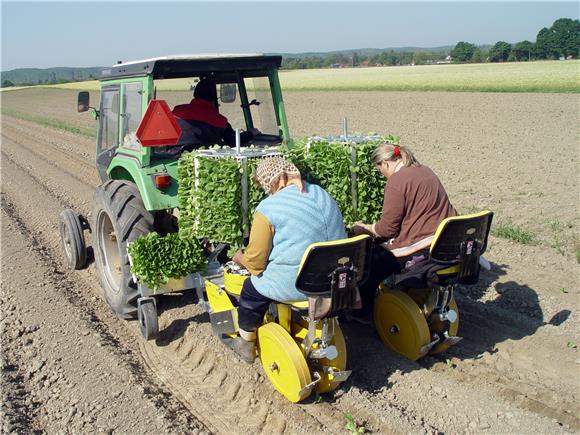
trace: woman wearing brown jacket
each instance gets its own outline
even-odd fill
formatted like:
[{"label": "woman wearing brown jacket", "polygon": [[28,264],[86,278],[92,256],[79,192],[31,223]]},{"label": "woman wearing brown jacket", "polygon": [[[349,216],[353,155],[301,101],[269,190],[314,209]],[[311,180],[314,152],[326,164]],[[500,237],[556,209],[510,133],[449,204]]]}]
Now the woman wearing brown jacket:
[{"label": "woman wearing brown jacket", "polygon": [[371,313],[375,292],[380,282],[390,275],[401,271],[400,260],[428,248],[439,224],[445,218],[458,215],[450,202],[446,192],[438,178],[430,168],[420,164],[408,148],[390,144],[379,144],[371,156],[380,173],[388,179],[384,192],[383,210],[379,221],[372,224],[359,222],[352,227],[356,235],[364,233],[387,240],[380,245],[374,245],[369,277],[360,287],[363,308],[357,316],[366,317]]}]

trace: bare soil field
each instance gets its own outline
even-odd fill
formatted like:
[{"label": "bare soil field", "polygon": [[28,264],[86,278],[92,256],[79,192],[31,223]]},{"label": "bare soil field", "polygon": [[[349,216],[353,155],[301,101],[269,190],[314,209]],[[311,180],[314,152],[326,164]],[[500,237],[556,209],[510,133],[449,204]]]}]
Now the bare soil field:
[{"label": "bare soil field", "polygon": [[[160,335],[154,343],[141,341],[136,323],[123,321],[112,315],[102,296],[93,266],[73,273],[64,267],[58,233],[58,215],[66,207],[88,214],[93,192],[99,181],[94,165],[94,139],[8,115],[19,113],[90,129],[95,125],[89,115],[76,113],[76,91],[26,90],[2,93],[1,195],[2,221],[2,276],[0,300],[2,357],[1,404],[2,432],[195,433],[346,433],[344,415],[349,412],[372,433],[572,433],[580,431],[580,359],[578,233],[578,171],[579,103],[577,95],[529,94],[294,92],[284,96],[292,135],[339,134],[342,116],[348,116],[350,131],[395,134],[441,177],[455,206],[463,213],[490,207],[496,214],[496,222],[524,229],[535,236],[531,246],[492,236],[486,257],[494,264],[477,286],[461,288],[457,297],[461,319],[459,334],[465,339],[446,354],[412,363],[384,348],[373,330],[360,325],[344,324],[352,376],[339,390],[317,402],[289,405],[269,384],[257,362],[250,367],[241,362],[212,335],[208,317],[191,302],[191,294],[175,295],[160,298]],[[189,100],[189,94],[167,94],[170,105]]]}]

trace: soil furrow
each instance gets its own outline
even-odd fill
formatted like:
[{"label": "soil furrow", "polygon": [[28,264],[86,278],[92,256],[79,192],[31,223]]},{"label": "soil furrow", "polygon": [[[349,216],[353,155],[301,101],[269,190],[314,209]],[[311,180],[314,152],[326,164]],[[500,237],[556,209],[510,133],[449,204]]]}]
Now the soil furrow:
[{"label": "soil furrow", "polygon": [[[0,378],[0,431],[3,433],[32,433],[38,413],[38,402],[30,400],[31,392],[31,388],[25,380],[25,371],[22,367],[22,363],[16,350],[12,348],[12,344],[7,337],[8,333],[6,326],[2,321],[1,335],[0,342],[3,350],[0,356],[0,366],[2,369],[2,375]],[[1,306],[6,307],[6,301],[3,296]]]},{"label": "soil furrow", "polygon": [[74,209],[79,206],[69,197],[59,191],[56,186],[49,182],[33,174],[33,172],[39,174],[42,172],[35,171],[32,165],[25,166],[17,162],[13,157],[13,156],[2,150],[2,155],[3,159],[8,161],[13,166],[25,174],[28,178],[32,179],[39,188],[47,194],[59,200],[60,203],[66,208]]},{"label": "soil furrow", "polygon": [[[28,129],[24,128],[15,128],[14,125],[9,123],[8,125],[3,125],[2,130],[2,136],[20,145],[24,146],[28,144],[33,146],[40,151],[45,153],[48,158],[56,154],[61,155],[70,161],[80,165],[86,172],[95,173],[94,160],[94,151],[88,153],[79,149],[75,150],[73,145],[69,145],[69,142],[64,142],[51,140],[49,135],[50,131],[43,134],[34,134]],[[67,137],[62,140],[70,140]],[[73,164],[71,167],[75,167]]]},{"label": "soil furrow", "polygon": [[[179,422],[183,427],[176,426],[175,429],[203,428],[197,419],[179,402],[175,400],[169,391],[152,380],[145,366],[142,362],[139,353],[129,347],[125,346],[122,339],[112,334],[110,326],[103,320],[100,313],[93,308],[94,304],[89,295],[83,292],[78,286],[76,274],[63,271],[59,262],[55,260],[55,254],[27,225],[25,221],[19,214],[17,209],[9,200],[5,194],[1,194],[1,204],[2,210],[28,242],[31,248],[40,258],[44,269],[51,271],[44,275],[56,292],[70,304],[78,314],[84,326],[98,336],[103,346],[116,357],[117,362],[125,365],[131,374],[133,383],[141,386],[145,397],[154,404],[158,412],[162,414],[168,422]],[[104,316],[111,318],[110,313]]]},{"label": "soil furrow", "polygon": [[[10,150],[13,157],[16,154],[21,154],[23,150],[31,154],[37,158],[61,172],[66,172],[67,176],[71,177],[78,182],[87,186],[93,189],[97,185],[98,180],[94,173],[95,173],[94,168],[90,171],[86,171],[86,175],[82,178],[76,173],[66,168],[73,168],[76,166],[70,164],[71,160],[66,155],[62,154],[62,157],[57,160],[54,154],[47,155],[47,153],[30,147],[22,142],[19,142],[12,138],[5,136],[3,131],[3,136],[9,140],[3,142],[3,150],[6,151]],[[93,182],[87,182],[87,180],[95,181]],[[17,151],[13,149],[17,147]]]},{"label": "soil furrow", "polygon": [[80,162],[87,162],[94,161],[95,155],[95,141],[76,134],[22,119],[4,115],[1,115],[3,135],[5,130],[13,131],[18,136],[30,139],[36,142],[63,152]]}]

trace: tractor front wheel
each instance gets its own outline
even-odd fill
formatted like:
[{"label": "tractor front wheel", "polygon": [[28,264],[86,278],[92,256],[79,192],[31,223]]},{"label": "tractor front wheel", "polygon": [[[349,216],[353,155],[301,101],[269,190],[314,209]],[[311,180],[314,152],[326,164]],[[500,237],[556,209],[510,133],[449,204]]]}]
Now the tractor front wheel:
[{"label": "tractor front wheel", "polygon": [[159,331],[157,310],[155,302],[152,298],[148,298],[138,303],[138,317],[140,330],[142,337],[146,340],[151,340],[157,337]]},{"label": "tractor front wheel", "polygon": [[66,262],[71,269],[76,270],[83,268],[85,266],[87,258],[87,252],[83,232],[83,227],[80,216],[71,209],[67,209],[60,214],[59,231]]},{"label": "tractor front wheel", "polygon": [[133,183],[117,180],[111,180],[98,187],[93,197],[92,222],[96,269],[103,289],[106,301],[118,316],[125,319],[135,318],[137,314],[137,299],[139,295],[137,285],[132,278],[127,250],[127,245],[132,241],[154,230],[154,216],[145,208],[138,189]]}]

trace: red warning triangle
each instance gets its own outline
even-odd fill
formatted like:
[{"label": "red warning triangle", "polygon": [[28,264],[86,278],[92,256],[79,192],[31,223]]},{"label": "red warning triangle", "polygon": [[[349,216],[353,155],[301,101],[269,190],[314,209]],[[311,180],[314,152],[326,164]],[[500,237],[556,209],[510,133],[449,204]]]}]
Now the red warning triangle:
[{"label": "red warning triangle", "polygon": [[151,100],[137,130],[136,134],[142,146],[148,147],[155,146],[160,146],[175,145],[178,141],[181,134],[181,129],[175,117],[164,100]]}]

